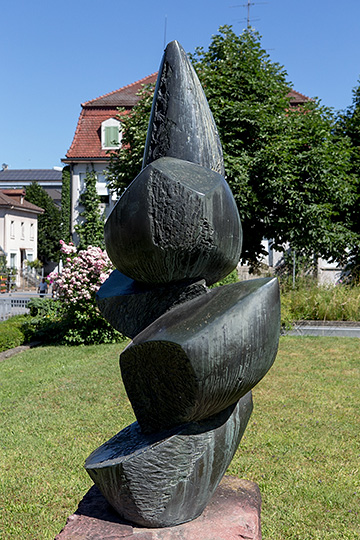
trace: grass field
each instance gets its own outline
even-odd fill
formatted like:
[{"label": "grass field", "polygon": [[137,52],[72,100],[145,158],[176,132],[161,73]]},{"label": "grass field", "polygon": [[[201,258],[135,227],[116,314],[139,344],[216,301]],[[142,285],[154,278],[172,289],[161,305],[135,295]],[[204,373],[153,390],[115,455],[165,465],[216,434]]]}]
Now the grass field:
[{"label": "grass field", "polygon": [[[264,540],[360,540],[360,440],[360,375],[359,340],[352,338],[324,338],[282,337],[277,361],[266,377],[254,390],[254,411],[239,449],[227,473],[258,482],[262,495],[262,527]],[[121,344],[83,347],[46,347],[31,350],[0,362],[0,539],[41,540],[53,539],[65,524],[67,516],[75,511],[79,500],[93,484],[83,468],[85,458],[98,446],[135,419],[120,379],[118,361]]]}]

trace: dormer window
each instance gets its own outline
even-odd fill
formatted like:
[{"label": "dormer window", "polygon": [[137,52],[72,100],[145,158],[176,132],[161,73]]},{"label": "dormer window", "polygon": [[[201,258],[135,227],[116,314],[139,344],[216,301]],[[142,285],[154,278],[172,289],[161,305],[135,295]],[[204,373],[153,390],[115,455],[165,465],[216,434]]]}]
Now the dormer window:
[{"label": "dormer window", "polygon": [[121,122],[113,118],[111,118],[101,123],[101,140],[103,149],[111,149],[120,148],[121,144],[121,135],[122,137],[121,128]]}]

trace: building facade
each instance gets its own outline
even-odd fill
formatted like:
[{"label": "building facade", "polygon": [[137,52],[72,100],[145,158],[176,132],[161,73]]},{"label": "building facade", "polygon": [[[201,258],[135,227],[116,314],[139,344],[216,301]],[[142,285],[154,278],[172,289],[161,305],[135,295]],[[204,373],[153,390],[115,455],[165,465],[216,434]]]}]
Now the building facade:
[{"label": "building facade", "polygon": [[58,167],[51,169],[11,169],[6,165],[4,163],[3,168],[0,172],[0,189],[26,189],[31,183],[36,182],[47,192],[57,206],[61,206],[62,174],[62,168]]},{"label": "building facade", "polygon": [[[97,178],[97,189],[106,217],[108,216],[116,202],[116,196],[110,192],[107,184],[105,171],[109,162],[109,151],[121,147],[121,115],[126,115],[139,100],[138,93],[144,85],[156,83],[157,73],[151,75],[122,88],[82,104],[80,114],[72,144],[62,162],[70,166],[71,180],[71,231],[76,242],[75,226],[79,221],[79,214],[82,209],[79,200],[85,186],[85,179],[88,172],[94,171]],[[336,263],[318,259],[318,271],[319,281],[334,283],[339,277],[341,272]],[[279,252],[273,249],[272,240],[264,239],[263,243],[268,255],[263,257],[262,264],[272,273],[280,263],[283,257],[283,252]],[[311,99],[310,98],[292,89],[288,94],[290,108],[299,108]],[[238,267],[242,279],[251,278],[247,266]],[[119,114],[119,108],[124,109]]]},{"label": "building facade", "polygon": [[0,247],[1,255],[6,257],[6,266],[12,270],[16,276],[16,281],[19,285],[21,274],[26,268],[27,262],[31,262],[37,260],[37,246],[38,216],[43,213],[43,209],[25,200],[25,190],[11,189],[0,191]]},{"label": "building facade", "polygon": [[[87,172],[95,172],[97,179],[97,190],[107,218],[116,201],[116,196],[112,195],[108,188],[105,173],[109,160],[109,152],[121,147],[121,122],[119,116],[127,114],[139,100],[138,94],[144,85],[156,83],[157,73],[151,75],[113,92],[82,104],[80,115],[72,143],[65,157],[62,161],[70,166],[71,180],[71,232],[75,238],[75,226],[79,221],[79,214],[82,209],[80,203],[80,196],[84,189]],[[124,110],[119,114],[119,108]]]}]

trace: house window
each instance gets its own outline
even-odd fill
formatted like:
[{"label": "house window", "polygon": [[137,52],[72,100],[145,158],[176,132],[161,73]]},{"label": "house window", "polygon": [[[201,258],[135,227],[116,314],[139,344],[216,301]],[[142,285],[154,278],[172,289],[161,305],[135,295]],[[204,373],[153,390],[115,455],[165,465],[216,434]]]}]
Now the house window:
[{"label": "house window", "polygon": [[121,145],[121,126],[120,121],[113,118],[110,118],[102,123],[101,128],[101,140],[103,149],[110,149],[119,148]]},{"label": "house window", "polygon": [[34,238],[34,225],[32,222],[30,225],[30,240],[32,240],[33,242]]},{"label": "house window", "polygon": [[118,147],[119,139],[119,131],[117,127],[118,126],[106,126],[105,129],[105,147],[111,148],[112,147]]},{"label": "house window", "polygon": [[21,222],[21,238],[22,240],[25,239],[25,226],[24,222]]},{"label": "house window", "polygon": [[11,253],[10,256],[10,268],[16,268],[16,253]]},{"label": "house window", "polygon": [[11,220],[10,225],[10,236],[11,238],[15,238],[15,225],[14,220]]}]

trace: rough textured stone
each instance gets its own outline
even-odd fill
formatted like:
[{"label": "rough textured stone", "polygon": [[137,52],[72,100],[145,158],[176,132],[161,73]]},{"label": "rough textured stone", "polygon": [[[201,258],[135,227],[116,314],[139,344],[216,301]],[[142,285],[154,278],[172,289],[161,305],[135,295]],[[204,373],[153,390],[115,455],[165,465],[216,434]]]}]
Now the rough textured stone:
[{"label": "rough textured stone", "polygon": [[92,453],[86,461],[85,468],[102,493],[121,517],[138,525],[150,527],[165,527],[189,521],[201,514],[222,478],[238,446],[252,412],[252,398],[251,391],[236,404],[208,420],[184,425],[175,430],[148,435],[142,433],[137,422],[127,427]]},{"label": "rough textured stone", "polygon": [[280,328],[280,304],[278,282],[273,278],[262,278],[216,288],[208,293],[173,309],[159,318],[136,337],[120,356],[121,371],[126,390],[141,428],[145,432],[153,432],[186,422],[203,419],[217,413],[235,402],[257,384],[268,371],[276,357]]},{"label": "rough textured stone", "polygon": [[207,289],[204,281],[191,283],[187,282],[182,282],[169,285],[148,286],[137,282],[115,270],[99,289],[96,295],[97,304],[102,314],[115,329],[127,336],[133,338],[160,316],[173,307],[206,293]]},{"label": "rough textured stone", "polygon": [[260,512],[261,508],[261,496],[257,485],[251,482],[232,477],[224,477],[204,512],[194,521],[172,527],[160,529],[139,528],[121,520],[96,487],[92,487],[80,503],[77,512],[68,518],[68,522],[62,532],[57,535],[55,540],[119,540],[123,538],[138,540],[261,540]]},{"label": "rough textured stone", "polygon": [[197,280],[204,279],[210,285],[223,278],[236,267],[240,257],[242,240],[242,229],[235,201],[225,180],[220,174],[188,162],[172,158],[162,158],[147,166],[136,178],[118,201],[107,221],[104,228],[107,253],[117,269],[122,273],[139,282],[151,284],[167,283],[186,280]]},{"label": "rough textured stone", "polygon": [[[240,525],[236,513],[239,490],[227,485],[206,513],[198,520],[231,460],[244,431],[252,410],[251,388],[257,384],[272,365],[277,351],[280,322],[280,308],[278,282],[270,279],[248,281],[204,292],[204,285],[195,282],[203,280],[208,286],[226,276],[239,261],[242,239],[242,229],[235,201],[225,180],[221,147],[216,127],[197,77],[183,50],[177,42],[172,42],[166,49],[159,75],[144,156],[143,169],[118,201],[105,226],[105,240],[108,254],[121,275],[115,273],[98,295],[99,305],[115,327],[132,337],[143,328],[119,359],[126,389],[138,421],[129,426],[92,453],[86,461],[86,470],[114,509],[127,521],[115,533],[111,528],[101,529],[88,538],[111,539],[136,536],[140,540],[173,539],[219,540],[261,537],[255,516],[251,527],[248,518]],[[134,524],[158,529],[135,529]],[[192,524],[177,527],[193,519]],[[200,293],[190,301],[188,296]],[[111,291],[114,278],[116,287]]]},{"label": "rough textured stone", "polygon": [[177,41],[170,42],[165,51],[159,71],[154,97],[152,111],[144,154],[143,167],[155,160],[165,156],[172,157],[195,163],[224,175],[223,155],[218,132],[204,93],[198,78],[184,50]]}]

